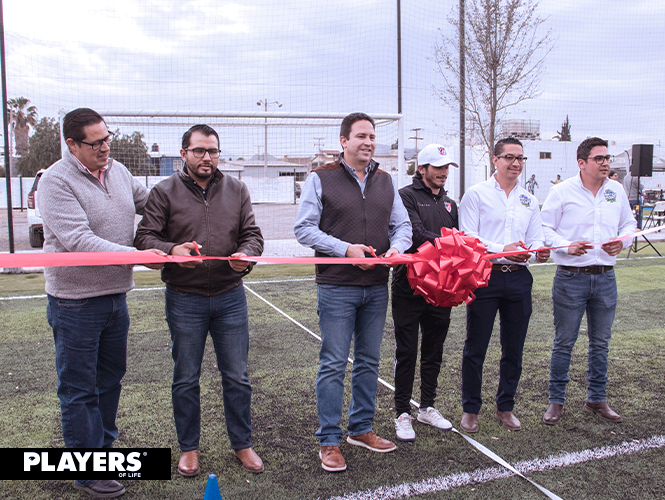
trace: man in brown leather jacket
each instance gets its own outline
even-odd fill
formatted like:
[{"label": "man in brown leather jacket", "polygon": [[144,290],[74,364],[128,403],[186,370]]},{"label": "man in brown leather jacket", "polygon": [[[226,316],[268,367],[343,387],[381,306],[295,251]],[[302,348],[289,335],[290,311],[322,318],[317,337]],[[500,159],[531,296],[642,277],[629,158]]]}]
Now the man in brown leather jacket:
[{"label": "man in brown leather jacket", "polygon": [[[199,475],[200,403],[200,371],[207,334],[211,334],[222,379],[224,409],[230,443],[244,470],[257,473],[264,470],[262,461],[252,449],[250,408],[251,390],[247,372],[248,340],[248,315],[242,277],[251,270],[251,264],[241,260],[198,260],[182,264],[166,264],[162,271],[162,279],[166,285],[166,318],[171,334],[174,365],[172,398],[177,436],[182,453],[178,465],[178,472],[186,477]],[[263,238],[254,216],[247,187],[237,179],[223,174],[217,169],[220,151],[218,134],[208,125],[195,125],[183,135],[181,152],[184,168],[155,186],[150,193],[143,218],[137,230],[135,244],[138,249],[156,248],[172,255],[189,255],[194,251],[213,256],[259,256],[263,250]]]}]

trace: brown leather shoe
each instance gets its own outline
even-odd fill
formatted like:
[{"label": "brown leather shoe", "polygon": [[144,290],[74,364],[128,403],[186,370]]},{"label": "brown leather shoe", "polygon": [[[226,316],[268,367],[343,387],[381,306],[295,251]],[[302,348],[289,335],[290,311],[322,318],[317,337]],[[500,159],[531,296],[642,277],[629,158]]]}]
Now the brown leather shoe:
[{"label": "brown leather shoe", "polygon": [[234,450],[235,456],[241,461],[242,465],[242,469],[247,472],[254,473],[262,473],[264,470],[264,466],[262,461],[260,457],[255,453],[251,447],[239,450]]},{"label": "brown leather shoe", "polygon": [[592,403],[585,401],[584,408],[585,412],[593,413],[597,414],[600,418],[606,421],[616,423],[621,423],[622,419],[620,415],[613,411],[606,402]]},{"label": "brown leather shoe", "polygon": [[460,423],[460,427],[467,433],[474,433],[478,432],[479,428],[478,419],[478,415],[476,414],[463,412],[462,418]]},{"label": "brown leather shoe", "polygon": [[512,411],[499,411],[497,408],[495,416],[502,424],[506,428],[512,431],[517,431],[521,430],[521,424],[519,420],[515,417]]},{"label": "brown leather shoe", "polygon": [[200,471],[199,462],[199,454],[198,450],[195,450],[187,452],[182,452],[178,464],[178,472],[182,475],[188,477],[192,477],[198,475]]},{"label": "brown leather shoe", "polygon": [[364,447],[372,451],[383,453],[394,451],[396,449],[396,445],[392,442],[381,438],[371,431],[357,436],[348,436],[346,441],[350,444]]},{"label": "brown leather shoe", "polygon": [[341,453],[339,446],[320,446],[319,457],[322,462],[322,468],[327,471],[332,472],[338,472],[346,470],[346,466],[345,461]]},{"label": "brown leather shoe", "polygon": [[564,411],[564,405],[561,404],[551,403],[548,408],[543,417],[543,422],[548,425],[555,425],[559,423],[562,415]]}]

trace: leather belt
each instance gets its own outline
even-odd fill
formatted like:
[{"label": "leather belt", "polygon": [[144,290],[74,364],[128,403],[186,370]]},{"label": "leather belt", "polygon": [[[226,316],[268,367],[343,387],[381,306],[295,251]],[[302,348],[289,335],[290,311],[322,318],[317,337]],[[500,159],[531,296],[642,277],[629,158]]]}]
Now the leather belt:
[{"label": "leather belt", "polygon": [[521,270],[526,269],[527,266],[520,265],[516,264],[493,264],[492,267],[492,271],[497,271],[505,273],[510,272],[518,271]]},{"label": "leather belt", "polygon": [[558,265],[557,268],[560,269],[576,273],[581,273],[590,275],[593,274],[601,274],[613,269],[613,266],[602,266],[596,265],[592,266],[580,267],[568,266]]}]

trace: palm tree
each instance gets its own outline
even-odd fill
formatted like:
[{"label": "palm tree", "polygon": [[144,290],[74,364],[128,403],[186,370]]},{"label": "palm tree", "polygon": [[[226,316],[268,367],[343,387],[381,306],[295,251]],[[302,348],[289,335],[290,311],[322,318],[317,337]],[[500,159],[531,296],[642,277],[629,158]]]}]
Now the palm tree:
[{"label": "palm tree", "polygon": [[29,136],[30,126],[35,126],[38,121],[37,106],[29,106],[30,100],[23,97],[13,98],[8,100],[8,105],[9,119],[11,127],[11,133],[14,137],[16,153],[18,157],[27,154],[29,146]]}]

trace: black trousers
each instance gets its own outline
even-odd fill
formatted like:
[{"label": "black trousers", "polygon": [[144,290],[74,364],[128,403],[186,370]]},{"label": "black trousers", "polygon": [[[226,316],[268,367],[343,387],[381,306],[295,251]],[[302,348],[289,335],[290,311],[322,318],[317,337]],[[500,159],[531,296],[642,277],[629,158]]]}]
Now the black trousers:
[{"label": "black trousers", "polygon": [[392,294],[392,313],[394,322],[396,346],[395,361],[395,411],[398,416],[404,413],[411,414],[411,401],[418,351],[419,326],[422,333],[421,352],[421,408],[433,406],[435,398],[443,351],[443,344],[447,335],[450,322],[451,307],[438,307],[428,304],[421,296],[412,296],[408,297]]},{"label": "black trousers", "polygon": [[481,392],[483,373],[483,366],[498,310],[500,317],[500,342],[502,350],[498,389],[496,395],[496,404],[499,411],[512,411],[514,406],[514,398],[522,371],[522,355],[532,309],[531,292],[533,281],[531,273],[525,268],[517,271],[509,272],[492,271],[488,286],[475,291],[476,299],[467,308],[467,336],[463,352],[462,371],[462,400],[464,412],[477,414],[482,406]]}]

